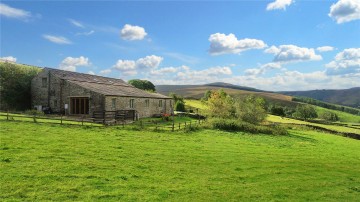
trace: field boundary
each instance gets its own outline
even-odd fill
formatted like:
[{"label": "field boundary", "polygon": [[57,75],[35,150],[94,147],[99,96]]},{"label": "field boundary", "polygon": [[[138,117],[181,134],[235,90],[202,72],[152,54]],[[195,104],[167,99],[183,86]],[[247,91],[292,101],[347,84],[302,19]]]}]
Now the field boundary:
[{"label": "field boundary", "polygon": [[99,127],[104,125],[100,124],[94,123],[93,119],[83,116],[70,118],[62,116],[58,117],[42,116],[34,115],[30,115],[13,112],[0,112],[0,117],[5,117],[5,119],[3,120],[10,121],[28,122],[41,123],[48,123],[64,125],[80,125],[85,126],[83,125],[90,126],[95,126]]}]

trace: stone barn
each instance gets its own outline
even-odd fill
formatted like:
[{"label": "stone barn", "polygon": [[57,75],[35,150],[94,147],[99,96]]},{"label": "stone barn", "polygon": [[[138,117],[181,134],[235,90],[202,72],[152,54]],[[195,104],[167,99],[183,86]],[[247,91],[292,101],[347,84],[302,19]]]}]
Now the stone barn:
[{"label": "stone barn", "polygon": [[149,117],[163,113],[170,114],[172,109],[172,98],[156,93],[152,93],[138,89],[120,79],[108,78],[99,76],[48,68],[44,68],[37,76],[33,78],[31,85],[32,99],[32,105],[39,110],[50,108],[52,112],[61,113],[68,115],[85,115],[92,116],[94,112],[125,110],[133,110],[138,118]]}]

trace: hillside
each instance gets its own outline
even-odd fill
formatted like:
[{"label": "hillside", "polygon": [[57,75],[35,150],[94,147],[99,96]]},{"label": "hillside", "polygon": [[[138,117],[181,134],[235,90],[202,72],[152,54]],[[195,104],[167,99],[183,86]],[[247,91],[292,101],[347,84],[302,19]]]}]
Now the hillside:
[{"label": "hillside", "polygon": [[167,95],[172,92],[182,96],[186,98],[195,99],[201,99],[204,95],[207,90],[216,90],[223,89],[227,93],[235,97],[238,96],[242,96],[246,95],[253,94],[257,95],[266,99],[267,101],[280,104],[286,106],[293,106],[297,103],[292,102],[292,97],[290,96],[277,93],[268,92],[257,89],[247,87],[237,86],[233,86],[235,85],[221,83],[219,86],[217,82],[216,84],[198,85],[160,85],[156,86],[157,92],[162,94]]},{"label": "hillside", "polygon": [[278,92],[280,93],[293,96],[301,96],[313,98],[318,100],[327,102],[337,104],[353,107],[360,108],[360,87],[356,87],[354,88],[338,90],[321,90],[299,91],[292,91]]}]

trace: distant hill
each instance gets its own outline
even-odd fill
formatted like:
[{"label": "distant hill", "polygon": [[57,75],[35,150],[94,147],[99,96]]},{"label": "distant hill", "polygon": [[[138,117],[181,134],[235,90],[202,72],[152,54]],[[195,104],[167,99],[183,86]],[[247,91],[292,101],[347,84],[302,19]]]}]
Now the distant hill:
[{"label": "distant hill", "polygon": [[348,106],[358,108],[360,108],[360,87],[356,87],[354,88],[338,90],[321,90],[299,91],[292,91],[280,92],[278,93],[294,96],[300,96],[313,98],[322,101],[336,104]]},{"label": "distant hill", "polygon": [[214,82],[216,83],[205,84],[205,86],[210,86],[226,88],[242,90],[258,92],[267,92],[265,91],[254,88],[244,86],[240,86],[227,83],[221,82]]},{"label": "distant hill", "polygon": [[217,90],[222,89],[229,94],[233,96],[242,96],[251,94],[255,94],[264,98],[270,102],[276,103],[280,104],[284,106],[293,106],[297,103],[292,102],[292,97],[290,96],[277,93],[263,91],[258,89],[248,87],[240,86],[224,83],[210,83],[212,84],[198,85],[157,85],[156,88],[157,92],[168,96],[170,92],[175,93],[189,99],[198,99],[202,98],[207,90]]}]

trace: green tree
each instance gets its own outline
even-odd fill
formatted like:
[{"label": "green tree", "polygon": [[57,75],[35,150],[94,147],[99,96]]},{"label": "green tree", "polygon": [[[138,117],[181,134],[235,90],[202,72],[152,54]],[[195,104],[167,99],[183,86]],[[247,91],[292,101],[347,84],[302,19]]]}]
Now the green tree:
[{"label": "green tree", "polygon": [[178,99],[175,103],[175,105],[174,110],[177,111],[185,112],[185,103],[179,100]]},{"label": "green tree", "polygon": [[216,91],[211,93],[211,94],[208,100],[208,105],[211,118],[212,117],[226,118],[230,118],[234,114],[234,110],[233,106],[234,102],[232,98],[228,95],[227,96],[226,92],[221,89],[221,90]]},{"label": "green tree", "polygon": [[271,114],[283,117],[285,116],[285,111],[283,107],[275,105],[271,105],[269,109],[269,111]]},{"label": "green tree", "polygon": [[31,81],[41,70],[40,68],[36,67],[29,66],[6,62],[0,62],[0,97],[1,109],[20,110],[31,109]]},{"label": "green tree", "polygon": [[175,104],[174,106],[174,110],[176,111],[180,111],[184,112],[186,111],[185,108],[185,103],[184,98],[174,93],[170,93],[169,96],[170,97],[172,98]]},{"label": "green tree", "polygon": [[265,120],[266,116],[267,116],[265,106],[265,101],[263,98],[254,96],[255,95],[249,95],[244,98],[237,100],[235,104],[236,112],[237,117],[241,120],[250,123],[254,124],[258,124]]},{"label": "green tree", "polygon": [[327,111],[323,112],[321,115],[320,113],[320,118],[321,118],[327,121],[338,121],[339,119],[338,115],[335,113]]},{"label": "green tree", "polygon": [[210,97],[212,93],[212,91],[211,90],[207,90],[204,94],[204,97],[201,99],[207,101]]},{"label": "green tree", "polygon": [[310,105],[304,104],[305,105],[301,104],[297,106],[296,109],[295,114],[294,112],[293,117],[306,120],[310,119],[317,118],[317,113],[314,107]]},{"label": "green tree", "polygon": [[128,81],[129,84],[134,86],[135,87],[140,89],[154,92],[156,91],[155,86],[153,83],[147,80],[133,79]]}]

